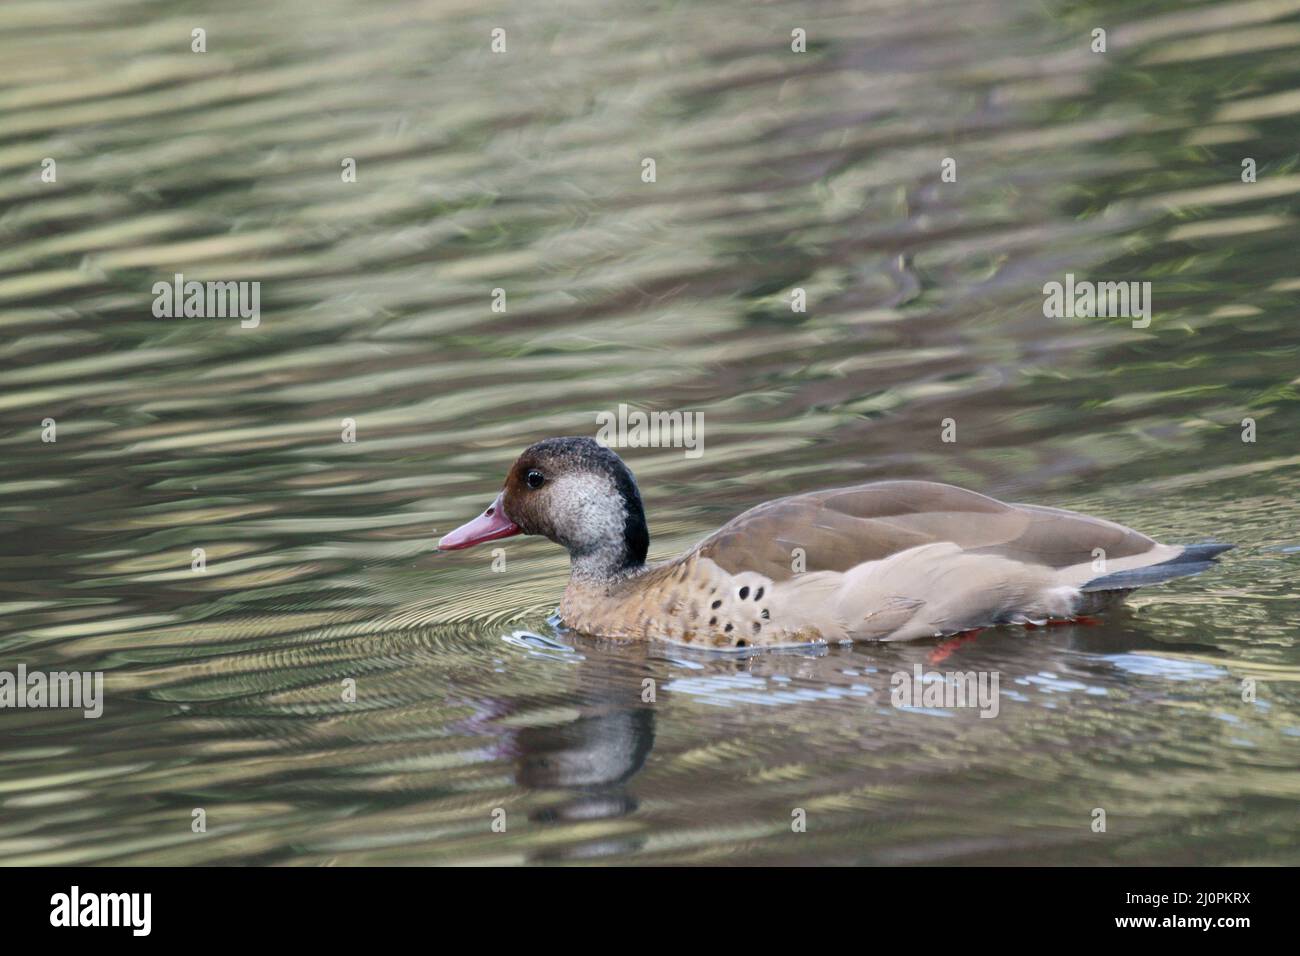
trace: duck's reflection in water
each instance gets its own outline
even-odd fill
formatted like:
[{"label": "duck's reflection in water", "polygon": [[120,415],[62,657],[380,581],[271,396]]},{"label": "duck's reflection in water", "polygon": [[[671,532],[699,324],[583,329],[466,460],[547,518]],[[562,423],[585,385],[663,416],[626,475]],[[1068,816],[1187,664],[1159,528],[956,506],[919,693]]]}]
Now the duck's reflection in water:
[{"label": "duck's reflection in water", "polygon": [[[644,766],[655,741],[655,715],[652,703],[642,701],[644,674],[628,668],[628,659],[612,659],[602,654],[581,661],[576,686],[583,688],[579,717],[565,724],[522,728],[515,736],[517,784],[532,790],[563,790],[564,798],[530,814],[530,819],[542,824],[575,823],[617,819],[633,813],[639,804],[626,785]],[[639,849],[644,839],[634,834],[584,842],[577,845],[539,851],[532,857],[539,862],[620,855]]]},{"label": "duck's reflection in water", "polygon": [[[643,699],[646,677],[654,677],[661,706],[674,697],[727,709],[706,726],[723,734],[736,732],[735,721],[743,715],[745,727],[782,726],[778,710],[820,708],[821,718],[838,727],[846,717],[861,728],[853,739],[857,754],[887,754],[924,745],[924,727],[892,720],[891,677],[915,670],[987,670],[1000,672],[1010,721],[1032,719],[1041,706],[1058,708],[1074,677],[1083,693],[1115,688],[1139,696],[1160,692],[1144,675],[1180,677],[1215,675],[1219,648],[1201,641],[1159,639],[1146,628],[1140,616],[1122,610],[1096,621],[1039,628],[993,628],[941,641],[757,650],[744,653],[705,652],[660,643],[608,646],[608,642],[565,636],[575,646],[559,645],[575,669],[565,704],[576,708],[577,716],[567,722],[521,728],[511,733],[516,782],[522,787],[555,798],[529,814],[533,822],[558,826],[617,820],[635,814],[639,805],[631,782],[644,767],[655,744],[657,704]],[[643,849],[646,839],[638,832],[620,832],[534,851],[530,859],[541,862],[622,856]],[[859,768],[861,779],[875,779],[870,765]],[[693,736],[709,736],[698,721]]]}]

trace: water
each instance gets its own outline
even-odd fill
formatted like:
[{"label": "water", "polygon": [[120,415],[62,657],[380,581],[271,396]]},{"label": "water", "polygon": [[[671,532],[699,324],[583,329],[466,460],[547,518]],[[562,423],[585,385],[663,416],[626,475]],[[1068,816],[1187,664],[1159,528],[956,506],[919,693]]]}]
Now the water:
[{"label": "water", "polygon": [[[739,4],[228,2],[216,14],[193,4],[91,0],[55,5],[18,0],[0,7],[0,504],[3,520],[0,664],[106,672],[105,714],[25,710],[0,713],[0,859],[9,864],[324,863],[1295,863],[1300,729],[1297,255],[1300,1],[1180,3],[843,2]],[[783,494],[892,476],[946,480],[1005,498],[1090,510],[1170,541],[1231,540],[1239,545],[1214,572],[1143,593],[1095,626],[987,630],[971,641],[708,658],[663,645],[623,647],[566,635],[547,624],[565,581],[566,557],[545,540],[503,541],[506,570],[493,572],[491,549],[435,556],[435,539],[488,504],[516,451],[542,436],[595,432],[595,414],[621,404],[703,413],[706,451],[629,450],[651,517],[652,558],[670,557],[748,506]],[[997,670],[1003,691],[996,720],[969,710],[904,711],[890,706],[890,674],[923,669]],[[1043,317],[1042,285],[1065,276],[1153,283],[1153,323]],[[152,317],[153,282],[186,278],[262,281],[261,323]],[[793,27],[808,30],[808,53],[788,52]],[[207,29],[207,54],[189,52],[193,27]],[[488,52],[496,26],[507,28],[507,54]],[[808,312],[790,312],[792,288],[807,289]],[[944,157],[957,159],[957,183],[939,182]],[[1108,29],[1105,55],[1088,49],[1096,26]],[[341,182],[342,158],[357,160],[357,183]],[[1258,182],[1240,182],[1244,157],[1257,161]],[[43,158],[57,160],[57,182],[40,182]],[[506,289],[507,312],[491,312],[492,289]],[[938,440],[950,416],[959,441]]]}]

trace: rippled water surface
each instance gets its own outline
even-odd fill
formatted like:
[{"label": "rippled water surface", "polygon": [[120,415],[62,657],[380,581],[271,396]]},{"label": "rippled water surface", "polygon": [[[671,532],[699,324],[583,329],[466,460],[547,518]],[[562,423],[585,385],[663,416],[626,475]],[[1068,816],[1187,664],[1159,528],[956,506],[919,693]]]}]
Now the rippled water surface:
[{"label": "rippled water surface", "polygon": [[[106,672],[105,712],[0,711],[0,860],[9,864],[126,863],[1298,863],[1300,466],[1300,167],[1300,0],[1197,3],[841,0],[813,3],[152,2],[8,0],[0,9],[0,665]],[[1212,573],[1146,591],[1096,625],[988,630],[969,640],[721,657],[575,638],[550,626],[568,559],[540,538],[504,541],[505,570],[493,571],[491,549],[435,555],[435,538],[486,506],[518,449],[548,434],[594,434],[596,413],[619,405],[702,412],[706,451],[627,450],[648,504],[654,557],[670,557],[749,505],[783,494],[894,476],[950,481],[1004,498],[1093,511],[1173,542],[1221,539],[1239,544]],[[1154,321],[1044,318],[1042,285],[1065,275],[1153,283]],[[999,672],[1000,714],[891,707],[890,675],[915,667]],[[180,272],[188,278],[261,281],[261,321],[153,318],[151,286]],[[489,52],[492,28],[506,28],[507,53]],[[208,53],[190,52],[192,28],[206,28]],[[789,51],[794,27],[808,31],[808,52]],[[944,157],[957,159],[957,183],[939,181]],[[1107,53],[1089,50],[1093,28],[1107,29]],[[1241,182],[1242,158],[1256,160],[1258,182]],[[807,312],[790,311],[792,289],[807,290]],[[956,420],[957,443],[940,441],[942,419]]]}]

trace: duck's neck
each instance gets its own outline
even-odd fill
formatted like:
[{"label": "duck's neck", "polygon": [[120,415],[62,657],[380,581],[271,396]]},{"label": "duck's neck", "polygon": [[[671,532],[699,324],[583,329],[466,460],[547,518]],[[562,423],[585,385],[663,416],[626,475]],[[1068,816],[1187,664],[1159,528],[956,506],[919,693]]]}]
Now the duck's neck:
[{"label": "duck's neck", "polygon": [[589,586],[608,583],[612,584],[636,575],[645,570],[645,561],[630,561],[625,550],[619,549],[603,549],[579,554],[571,552],[571,581]]}]

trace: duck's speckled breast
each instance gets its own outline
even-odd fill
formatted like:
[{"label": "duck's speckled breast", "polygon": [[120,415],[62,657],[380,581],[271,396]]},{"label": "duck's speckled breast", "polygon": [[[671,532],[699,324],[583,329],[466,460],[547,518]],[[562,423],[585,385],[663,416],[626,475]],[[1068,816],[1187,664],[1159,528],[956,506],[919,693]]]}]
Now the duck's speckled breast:
[{"label": "duck's speckled breast", "polygon": [[695,552],[610,584],[571,579],[560,605],[560,614],[566,625],[581,632],[614,639],[659,640],[713,647],[809,643],[824,639],[823,629],[808,622],[793,630],[784,624],[773,582],[758,573],[729,574],[711,560]]}]

